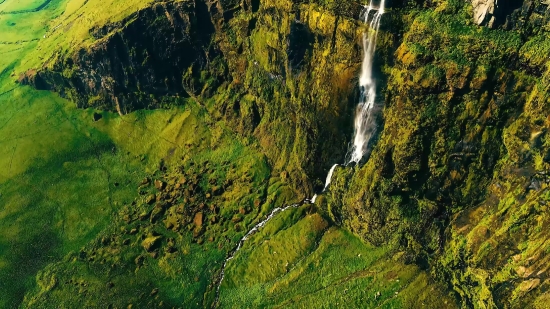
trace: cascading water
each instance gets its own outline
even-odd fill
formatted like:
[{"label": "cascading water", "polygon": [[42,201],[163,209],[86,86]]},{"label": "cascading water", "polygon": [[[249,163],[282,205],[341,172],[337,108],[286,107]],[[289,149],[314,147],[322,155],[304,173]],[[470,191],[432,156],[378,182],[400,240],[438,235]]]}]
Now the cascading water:
[{"label": "cascading water", "polygon": [[[354,128],[353,143],[348,153],[345,165],[353,162],[357,163],[361,160],[368,150],[369,142],[376,132],[377,127],[376,120],[376,85],[373,76],[373,64],[381,18],[385,11],[385,0],[381,0],[379,7],[374,6],[373,0],[371,0],[369,4],[365,6],[361,16],[364,22],[369,25],[368,31],[363,34],[363,56],[361,74],[359,79],[360,95],[360,99],[356,109],[356,113],[354,121]],[[338,164],[333,165],[328,174],[323,191],[327,189],[330,184],[333,173]],[[316,194],[310,201],[315,203],[317,196]],[[369,16],[374,12],[372,18]]]},{"label": "cascading water", "polygon": [[[373,0],[371,0],[370,4],[364,7],[362,17],[365,23],[369,24],[369,28],[368,32],[363,34],[363,57],[362,68],[359,83],[361,93],[359,103],[356,110],[356,114],[354,124],[354,133],[353,142],[346,160],[346,165],[353,162],[358,163],[363,157],[367,151],[370,140],[376,131],[375,110],[376,86],[373,77],[373,61],[376,48],[377,36],[380,25],[381,18],[384,13],[385,5],[385,0],[382,0],[378,8],[374,7]],[[317,196],[316,194],[310,199],[306,199],[302,203],[294,204],[281,208],[276,208],[262,221],[253,227],[239,242],[236,248],[232,251],[224,262],[222,268],[217,284],[216,295],[214,306],[218,306],[220,288],[225,276],[225,270],[229,261],[233,259],[249,237],[257,232],[271,220],[277,214],[292,208],[296,208],[306,203],[315,203]],[[328,188],[331,182],[332,176],[338,164],[334,164],[329,171],[323,188],[323,192]],[[371,12],[374,12],[374,16],[370,19]]]},{"label": "cascading water", "polygon": [[[380,5],[376,8],[372,0],[365,6],[361,16],[366,24],[370,24],[367,32],[363,34],[363,58],[360,79],[359,77],[360,96],[360,100],[357,106],[354,124],[354,128],[353,143],[348,153],[345,165],[353,162],[357,163],[361,160],[368,150],[369,142],[376,132],[377,127],[376,120],[376,85],[373,76],[373,64],[376,47],[378,33],[380,26],[381,18],[385,11],[385,0],[381,0]],[[328,174],[323,191],[327,189],[330,184],[333,173],[338,164],[333,165]],[[310,201],[315,203],[317,196],[316,194]],[[374,12],[372,18],[369,16]]]},{"label": "cascading water", "polygon": [[[385,0],[381,0],[380,4],[378,8],[374,7],[372,0],[365,8],[362,17],[365,23],[369,24],[369,30],[363,34],[363,58],[361,74],[359,79],[360,93],[360,100],[356,109],[356,113],[354,123],[354,133],[353,142],[347,159],[347,163],[358,163],[363,157],[367,151],[369,143],[376,130],[375,99],[376,101],[376,85],[373,76],[373,65],[374,55],[376,50],[377,36],[379,30],[381,18],[384,13],[385,7]],[[373,18],[369,17],[373,11]]]},{"label": "cascading water", "polygon": [[[329,171],[325,183],[325,185],[322,192],[323,192],[327,189],[331,182],[332,176],[336,167],[340,165],[338,164],[334,164]],[[317,194],[316,194],[310,199],[311,203],[315,203],[317,198]]]}]

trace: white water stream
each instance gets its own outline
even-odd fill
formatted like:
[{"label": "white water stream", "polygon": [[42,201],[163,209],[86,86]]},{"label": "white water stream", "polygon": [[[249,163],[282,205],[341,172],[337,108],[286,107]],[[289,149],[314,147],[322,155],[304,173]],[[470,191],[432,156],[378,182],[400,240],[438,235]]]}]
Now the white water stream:
[{"label": "white water stream", "polygon": [[[375,113],[376,87],[375,81],[373,77],[373,65],[374,55],[376,50],[377,36],[379,30],[381,18],[384,13],[385,7],[385,0],[381,0],[380,4],[378,8],[374,7],[372,0],[370,4],[366,6],[362,16],[365,23],[370,25],[367,32],[363,34],[363,58],[361,74],[359,79],[360,93],[360,100],[357,106],[354,124],[354,131],[353,144],[351,148],[347,163],[353,162],[358,163],[367,152],[369,143],[372,137],[376,132],[376,117]],[[375,12],[371,16],[371,12]]]},{"label": "white water stream", "polygon": [[[376,119],[375,111],[376,87],[373,75],[373,63],[377,40],[377,35],[379,30],[381,18],[384,13],[385,5],[385,0],[381,0],[380,5],[375,7],[372,0],[370,0],[370,4],[365,6],[361,16],[364,22],[369,25],[368,31],[363,34],[363,57],[361,74],[359,79],[360,93],[360,100],[357,107],[354,123],[354,132],[353,143],[349,151],[345,166],[351,163],[358,163],[367,152],[370,140],[376,131]],[[234,258],[236,254],[242,247],[248,238],[257,232],[271,220],[277,214],[292,208],[296,208],[307,203],[315,203],[317,196],[316,194],[310,199],[306,199],[302,203],[294,204],[280,208],[276,208],[262,221],[253,227],[239,242],[236,248],[229,254],[228,258],[224,261],[219,279],[217,283],[216,296],[214,306],[218,306],[220,288],[225,276],[225,270],[228,262]],[[323,192],[328,188],[331,182],[334,171],[339,164],[334,164],[329,171],[325,183]]]},{"label": "white water stream", "polygon": [[214,303],[214,308],[218,304],[219,298],[219,293],[221,285],[225,276],[225,270],[228,262],[234,258],[236,254],[242,247],[247,239],[251,236],[257,232],[271,220],[277,214],[285,211],[292,208],[297,208],[305,203],[309,203],[312,201],[306,200],[301,203],[294,204],[284,207],[280,207],[273,209],[269,215],[262,221],[253,227],[239,242],[237,246],[230,254],[223,264],[216,291],[216,299]]}]

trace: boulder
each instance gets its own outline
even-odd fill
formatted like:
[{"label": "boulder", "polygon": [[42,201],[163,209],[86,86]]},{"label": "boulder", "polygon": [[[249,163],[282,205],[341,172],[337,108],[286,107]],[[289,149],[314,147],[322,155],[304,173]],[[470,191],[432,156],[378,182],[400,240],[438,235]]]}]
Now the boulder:
[{"label": "boulder", "polygon": [[145,200],[145,203],[151,205],[155,200],[155,195],[151,194],[147,196]]},{"label": "boulder", "polygon": [[158,220],[162,218],[165,211],[165,207],[161,204],[159,202],[153,209],[150,216],[150,222],[153,224],[157,222]]},{"label": "boulder", "polygon": [[160,191],[164,189],[166,187],[166,183],[160,180],[155,180],[155,187]]},{"label": "boulder", "polygon": [[222,190],[220,186],[213,186],[211,190],[213,195],[216,196],[220,195],[222,192]]},{"label": "boulder", "polygon": [[193,221],[196,227],[201,227],[203,224],[203,217],[204,217],[202,212],[197,212],[199,213],[196,213]]},{"label": "boulder", "polygon": [[471,0],[474,14],[474,21],[476,24],[485,26],[492,27],[496,20],[495,16],[497,5],[497,0]]},{"label": "boulder", "polygon": [[93,116],[93,121],[96,122],[102,119],[103,118],[102,114],[96,113],[94,113]]},{"label": "boulder", "polygon": [[530,280],[524,281],[518,286],[519,290],[523,292],[527,292],[532,290],[539,286],[541,281],[539,278],[535,278]]}]

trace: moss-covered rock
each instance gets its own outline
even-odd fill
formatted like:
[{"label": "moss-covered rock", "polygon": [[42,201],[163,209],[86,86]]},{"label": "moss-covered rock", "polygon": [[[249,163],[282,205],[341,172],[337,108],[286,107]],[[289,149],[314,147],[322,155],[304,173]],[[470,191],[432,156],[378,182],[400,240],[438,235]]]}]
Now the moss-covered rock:
[{"label": "moss-covered rock", "polygon": [[[512,29],[505,25],[493,31],[471,24],[471,7],[447,1],[433,8],[402,15],[406,31],[395,52],[395,64],[385,66],[382,71],[388,76],[385,90],[384,128],[368,162],[354,172],[338,173],[327,196],[324,208],[331,214],[340,214],[342,224],[373,244],[390,245],[405,252],[405,259],[427,268],[457,292],[464,305],[482,308],[535,306],[544,297],[544,267],[517,262],[525,251],[534,260],[545,261],[547,256],[543,229],[534,227],[547,219],[537,209],[545,208],[546,138],[549,96],[547,59],[539,58],[545,48],[547,32],[535,26],[538,14],[521,9],[525,24]],[[542,6],[542,15],[547,14],[546,6]]]}]

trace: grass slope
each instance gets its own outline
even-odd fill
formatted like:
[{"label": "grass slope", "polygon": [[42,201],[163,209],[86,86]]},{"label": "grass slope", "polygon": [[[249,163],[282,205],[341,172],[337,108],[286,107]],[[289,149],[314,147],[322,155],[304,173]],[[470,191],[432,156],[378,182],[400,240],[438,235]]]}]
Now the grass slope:
[{"label": "grass slope", "polygon": [[220,297],[222,308],[241,308],[245,307],[266,308],[429,308],[456,308],[454,300],[447,297],[444,287],[430,281],[429,277],[415,266],[398,263],[399,254],[393,257],[388,254],[387,248],[367,245],[350,233],[334,227],[329,227],[324,219],[317,214],[308,214],[307,209],[301,208],[283,214],[272,221],[259,233],[249,240],[238,255],[228,265]]},{"label": "grass slope", "polygon": [[[94,124],[91,110],[77,110],[74,105],[48,92],[41,92],[15,84],[13,70],[28,63],[23,60],[29,53],[37,52],[38,39],[43,39],[50,21],[61,14],[71,14],[80,9],[84,1],[53,1],[39,12],[0,15],[0,109],[0,278],[1,308],[12,308],[18,306],[27,290],[36,284],[34,278],[39,269],[88,243],[99,232],[105,228],[113,211],[136,196],[136,182],[144,177],[146,171],[153,169],[161,157],[182,155],[175,148],[177,137],[186,126],[179,127],[186,114],[179,110],[137,113],[122,120],[118,115],[103,113],[103,119]],[[30,9],[36,7],[33,1],[21,2],[8,0],[0,5],[1,11]],[[109,6],[91,2],[101,10],[107,10],[118,17],[120,12]]]}]

